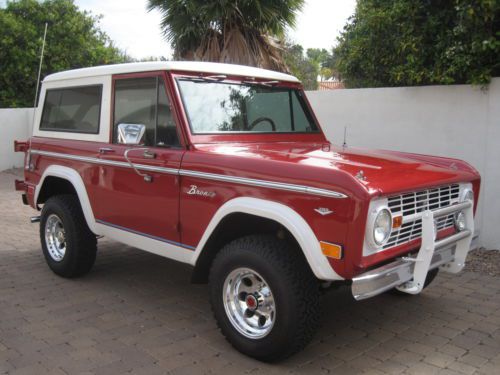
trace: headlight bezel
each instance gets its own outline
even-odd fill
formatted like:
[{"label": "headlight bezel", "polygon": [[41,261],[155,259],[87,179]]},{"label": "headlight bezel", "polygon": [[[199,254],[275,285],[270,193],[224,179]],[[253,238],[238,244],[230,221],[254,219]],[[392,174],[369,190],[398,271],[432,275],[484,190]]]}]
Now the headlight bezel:
[{"label": "headlight bezel", "polygon": [[[392,214],[389,208],[381,205],[378,209],[373,221],[372,226],[372,239],[375,245],[379,247],[383,247],[389,239],[392,232]],[[376,225],[383,214],[384,215],[385,213],[388,217],[388,228],[385,229],[383,238],[381,241],[377,240],[376,230],[381,227]]]},{"label": "headlight bezel", "polygon": [[[393,220],[393,216],[391,211],[388,206],[387,198],[378,198],[380,199],[373,200],[370,204],[368,215],[366,228],[365,233],[365,243],[363,252],[364,256],[373,254],[382,250],[384,246],[388,241],[392,232]],[[376,221],[379,216],[385,209],[389,215],[390,229],[388,235],[384,239],[384,241],[380,242],[375,241],[375,235],[374,237]]]},{"label": "headlight bezel", "polygon": [[463,202],[470,200],[473,204],[474,202],[474,193],[472,189],[467,187],[465,188],[464,188],[462,192],[460,201]]},{"label": "headlight bezel", "polygon": [[454,217],[454,226],[456,231],[459,232],[460,232],[466,229],[467,226],[466,217],[463,211],[459,211],[461,212],[456,213]]}]

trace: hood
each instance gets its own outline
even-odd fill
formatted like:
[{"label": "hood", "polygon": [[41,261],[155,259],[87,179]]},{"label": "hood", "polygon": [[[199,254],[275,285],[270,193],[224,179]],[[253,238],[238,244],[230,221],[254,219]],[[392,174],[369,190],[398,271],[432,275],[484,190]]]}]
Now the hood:
[{"label": "hood", "polygon": [[349,175],[371,195],[383,195],[414,190],[458,182],[472,181],[478,178],[477,172],[465,162],[455,159],[391,151],[362,149],[347,147],[337,147],[330,144],[277,142],[271,143],[213,144],[197,145],[198,149],[210,152],[220,153],[230,156],[237,156],[262,159],[266,159],[270,161],[293,163],[303,167],[309,166],[316,168],[318,173],[328,173],[327,171],[341,171]]}]

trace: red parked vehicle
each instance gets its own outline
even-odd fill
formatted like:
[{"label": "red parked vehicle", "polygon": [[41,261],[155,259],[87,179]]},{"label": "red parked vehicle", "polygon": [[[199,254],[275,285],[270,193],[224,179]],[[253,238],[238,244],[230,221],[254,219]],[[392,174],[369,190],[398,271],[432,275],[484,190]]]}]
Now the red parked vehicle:
[{"label": "red parked vehicle", "polygon": [[461,160],[388,151],[375,151],[333,146],[325,137],[297,78],[261,69],[225,64],[181,62],[156,62],[96,67],[56,73],[44,79],[32,137],[26,142],[16,142],[15,150],[25,152],[25,181],[16,181],[16,188],[23,191],[23,202],[42,212],[31,221],[40,221],[40,240],[49,268],[62,277],[77,277],[89,272],[95,260],[99,235],[193,266],[193,282],[209,282],[213,312],[222,332],[236,349],[260,360],[278,360],[297,352],[308,343],[317,328],[321,290],[333,285],[348,284],[355,299],[365,299],[390,290],[416,295],[431,282],[439,270],[458,273],[463,267],[474,232],[473,214],[481,179],[476,170]]}]

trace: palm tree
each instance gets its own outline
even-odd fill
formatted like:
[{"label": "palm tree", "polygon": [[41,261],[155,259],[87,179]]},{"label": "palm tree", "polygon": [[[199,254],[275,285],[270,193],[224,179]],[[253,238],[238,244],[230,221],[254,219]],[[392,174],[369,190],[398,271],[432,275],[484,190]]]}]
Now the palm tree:
[{"label": "palm tree", "polygon": [[173,46],[175,59],[234,63],[253,66],[282,71],[288,70],[281,56],[281,49],[279,41],[283,38],[287,26],[294,27],[296,15],[302,8],[305,0],[148,0],[148,10],[158,9],[162,14],[161,27],[166,38]]}]

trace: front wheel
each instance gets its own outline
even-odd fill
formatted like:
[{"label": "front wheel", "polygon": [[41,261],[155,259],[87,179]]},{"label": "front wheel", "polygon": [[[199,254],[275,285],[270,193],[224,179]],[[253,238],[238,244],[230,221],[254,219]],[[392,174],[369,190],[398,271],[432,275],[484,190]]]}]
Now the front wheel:
[{"label": "front wheel", "polygon": [[319,291],[318,284],[307,263],[292,243],[266,235],[254,235],[235,240],[224,247],[218,254],[213,263],[210,274],[211,302],[215,317],[222,332],[229,342],[240,352],[263,361],[274,361],[286,358],[305,347],[312,338],[317,328],[319,320]]}]

